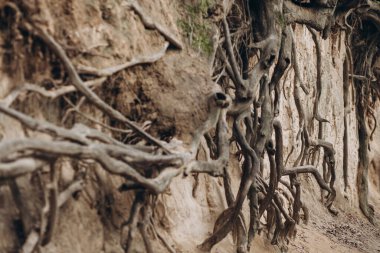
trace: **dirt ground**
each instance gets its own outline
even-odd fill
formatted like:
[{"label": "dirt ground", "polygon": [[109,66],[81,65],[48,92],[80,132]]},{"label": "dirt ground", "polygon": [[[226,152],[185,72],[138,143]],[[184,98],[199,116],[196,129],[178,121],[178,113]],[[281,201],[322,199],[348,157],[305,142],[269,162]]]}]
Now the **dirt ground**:
[{"label": "dirt ground", "polygon": [[[308,225],[301,224],[298,228],[297,236],[295,240],[290,242],[289,248],[289,252],[306,253],[332,252],[336,253],[361,252],[371,253],[380,252],[380,229],[379,222],[374,225],[368,222],[360,212],[342,211],[335,217],[318,209],[310,212],[315,213],[321,213],[321,215],[319,216],[312,214]],[[377,221],[380,221],[380,214],[375,210],[379,210],[380,206],[380,195],[378,191],[373,191],[370,201],[374,206]]]}]

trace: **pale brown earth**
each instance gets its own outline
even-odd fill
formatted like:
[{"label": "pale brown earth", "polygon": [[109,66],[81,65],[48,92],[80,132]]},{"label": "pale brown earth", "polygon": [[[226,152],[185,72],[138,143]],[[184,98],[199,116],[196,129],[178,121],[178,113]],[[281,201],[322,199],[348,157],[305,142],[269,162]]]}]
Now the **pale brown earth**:
[{"label": "pale brown earth", "polygon": [[[337,252],[341,253],[350,252],[380,252],[380,230],[378,226],[374,226],[365,219],[364,219],[360,213],[354,212],[349,212],[341,213],[336,217],[331,217],[329,214],[319,215],[317,211],[313,216],[309,225],[301,225],[298,230],[296,241],[290,243],[290,252],[298,252],[302,253],[311,252]],[[374,207],[379,207],[379,194],[377,194],[377,202]]]}]

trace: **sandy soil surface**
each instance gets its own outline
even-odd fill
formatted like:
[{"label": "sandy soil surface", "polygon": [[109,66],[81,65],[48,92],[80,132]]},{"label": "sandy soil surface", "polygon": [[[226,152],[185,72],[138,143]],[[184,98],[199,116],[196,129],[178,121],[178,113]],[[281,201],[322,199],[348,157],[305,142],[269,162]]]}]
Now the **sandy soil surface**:
[{"label": "sandy soil surface", "polygon": [[289,252],[306,253],[318,253],[323,252],[346,253],[365,252],[371,253],[380,252],[380,226],[379,222],[380,218],[380,213],[376,212],[380,207],[380,194],[377,192],[372,192],[370,202],[374,205],[375,209],[376,219],[378,223],[374,225],[368,222],[360,212],[340,212],[336,218],[324,212],[321,216],[311,215],[311,219],[308,226],[301,224],[298,228],[297,238],[289,244]]}]

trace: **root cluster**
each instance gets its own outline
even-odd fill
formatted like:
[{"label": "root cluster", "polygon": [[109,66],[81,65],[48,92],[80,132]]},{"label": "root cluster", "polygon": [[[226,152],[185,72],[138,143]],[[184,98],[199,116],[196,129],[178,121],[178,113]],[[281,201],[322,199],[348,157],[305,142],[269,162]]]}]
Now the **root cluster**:
[{"label": "root cluster", "polygon": [[[373,209],[367,200],[368,148],[371,135],[366,125],[367,115],[373,115],[371,107],[379,93],[374,84],[379,76],[378,70],[373,70],[374,61],[379,54],[379,5],[371,1],[325,1],[255,0],[249,1],[235,0],[229,9],[223,9],[223,17],[217,21],[221,31],[213,64],[213,75],[223,91],[209,95],[209,117],[195,133],[191,147],[184,152],[149,134],[143,127],[132,121],[104,101],[93,90],[111,76],[118,72],[135,65],[153,63],[164,57],[167,50],[181,50],[184,46],[167,28],[151,19],[135,1],[129,5],[147,29],[155,29],[167,41],[156,54],[133,58],[130,62],[104,69],[73,65],[63,48],[41,24],[28,15],[30,6],[19,1],[19,5],[9,1],[0,7],[13,15],[8,17],[10,38],[16,38],[27,32],[32,38],[41,40],[59,60],[68,76],[71,85],[47,90],[36,84],[27,84],[11,92],[0,104],[0,112],[18,121],[27,129],[48,135],[50,139],[45,140],[29,137],[25,139],[0,142],[0,181],[6,181],[10,188],[21,217],[26,237],[21,252],[31,252],[48,244],[56,227],[60,207],[86,186],[85,173],[77,173],[74,180],[64,189],[59,188],[59,161],[63,157],[86,163],[97,163],[108,173],[121,176],[126,182],[120,186],[119,191],[136,191],[129,218],[121,227],[121,245],[125,252],[132,252],[131,246],[137,232],[141,234],[147,252],[154,252],[150,240],[150,233],[157,236],[170,253],[176,251],[156,230],[153,215],[157,195],[165,191],[175,176],[203,173],[223,178],[225,197],[229,207],[217,218],[212,235],[197,247],[207,252],[231,232],[235,235],[237,252],[249,252],[256,234],[265,229],[272,243],[285,249],[290,238],[296,236],[297,226],[301,219],[308,220],[308,208],[302,201],[302,174],[311,174],[321,188],[323,204],[334,215],[338,214],[333,205],[336,195],[334,186],[336,179],[335,150],[332,144],[325,140],[324,125],[330,123],[318,109],[323,89],[320,40],[328,38],[331,32],[346,30],[347,57],[345,62],[344,105],[349,106],[348,91],[351,83],[355,87],[360,146],[359,155],[358,186],[360,206],[366,216],[373,222]],[[70,102],[67,95],[76,91],[85,100],[101,111],[108,117],[124,125],[126,129],[112,127],[87,116],[93,122],[100,124],[111,132],[122,132],[134,137],[134,143],[124,142],[89,126],[77,123],[70,129],[45,121],[36,119],[11,107],[18,96],[28,92],[36,92],[52,100],[64,96],[71,106],[70,111],[81,114],[80,105]],[[278,117],[281,113],[279,104],[282,93],[280,82],[291,67],[294,71],[293,95],[299,118],[299,132],[296,139],[302,143],[301,151],[290,167],[285,159],[282,127]],[[301,101],[301,92],[309,93],[310,86],[303,82],[297,60],[297,42],[294,37],[292,24],[306,25],[315,43],[317,54],[314,111],[312,117],[308,117]],[[44,199],[37,223],[27,215],[29,211],[20,193],[16,178],[29,173],[39,175]],[[229,170],[230,145],[237,145],[242,158],[241,167],[242,172],[238,193],[233,195]],[[343,166],[345,186],[348,182],[347,161],[348,157],[347,130],[347,119],[345,113],[344,162]],[[202,142],[211,158],[207,161],[196,160],[196,153]],[[313,140],[309,134],[314,119],[318,124],[318,138]],[[249,201],[249,222],[245,222],[242,212],[243,202]],[[318,173],[319,154],[323,154],[323,174]],[[49,173],[49,178],[42,178],[40,172],[43,167]],[[360,43],[369,43],[369,47],[359,49]],[[264,169],[264,159],[268,159],[269,169]],[[269,171],[269,178],[264,178],[264,170]],[[360,30],[363,25],[367,26],[366,31]],[[16,40],[14,47],[19,47]]]}]

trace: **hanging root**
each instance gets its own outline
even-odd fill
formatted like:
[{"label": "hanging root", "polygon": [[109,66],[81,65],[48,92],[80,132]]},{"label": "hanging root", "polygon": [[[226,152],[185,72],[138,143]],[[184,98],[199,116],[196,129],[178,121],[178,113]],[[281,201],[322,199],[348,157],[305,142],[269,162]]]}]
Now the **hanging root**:
[{"label": "hanging root", "polygon": [[317,55],[317,75],[316,88],[317,92],[316,99],[314,105],[314,117],[317,121],[322,122],[330,122],[326,119],[325,119],[320,115],[319,110],[319,104],[322,91],[322,55],[320,43],[318,39],[317,33],[313,28],[307,27],[311,34],[316,47]]},{"label": "hanging root", "polygon": [[[376,74],[373,64],[378,56],[379,30],[378,12],[371,4],[359,7],[359,1],[333,1],[332,5],[313,1],[309,4],[281,0],[263,1],[259,0],[243,1],[234,1],[233,13],[225,10],[219,24],[223,38],[214,45],[215,55],[212,59],[213,80],[220,84],[220,91],[208,96],[208,117],[194,133],[190,147],[175,147],[149,134],[147,124],[141,125],[132,121],[101,98],[92,90],[103,84],[107,78],[132,66],[157,62],[172,48],[182,49],[185,45],[165,27],[156,21],[134,0],[126,4],[137,15],[146,29],[155,29],[166,41],[156,53],[133,57],[131,61],[102,69],[79,65],[75,67],[61,45],[29,13],[31,7],[21,1],[22,8],[13,3],[2,5],[11,13],[7,20],[9,38],[13,39],[12,52],[19,48],[24,31],[41,40],[62,65],[68,77],[70,85],[47,90],[35,84],[26,84],[10,92],[0,103],[0,112],[22,124],[27,130],[45,134],[45,139],[29,137],[22,140],[0,141],[0,180],[7,181],[22,223],[23,232],[27,237],[21,248],[21,252],[32,252],[39,247],[47,245],[53,240],[53,235],[57,228],[60,207],[84,187],[85,177],[78,172],[75,176],[76,180],[64,191],[60,191],[58,165],[54,163],[65,157],[77,162],[94,163],[106,173],[117,175],[125,179],[118,191],[134,191],[135,195],[128,220],[123,223],[121,228],[120,243],[125,252],[133,252],[136,236],[140,233],[146,252],[155,252],[152,242],[152,233],[171,252],[177,251],[157,232],[153,216],[156,196],[166,191],[173,178],[177,176],[204,173],[211,176],[222,177],[227,207],[216,220],[212,234],[199,245],[199,249],[208,252],[231,232],[238,252],[245,253],[250,251],[254,237],[266,227],[260,225],[265,220],[268,237],[284,251],[290,239],[296,237],[298,224],[303,216],[306,224],[310,215],[301,195],[303,182],[300,174],[312,174],[322,191],[322,201],[330,212],[336,215],[337,211],[332,207],[336,197],[335,149],[332,144],[324,140],[323,125],[329,121],[320,115],[319,107],[322,102],[322,53],[318,33],[325,39],[343,18],[346,35],[347,54],[344,66],[344,81],[343,94],[344,106],[343,173],[345,188],[349,187],[348,174],[349,145],[348,140],[349,83],[355,88],[359,143],[359,161],[357,181],[360,208],[370,221],[374,223],[374,209],[368,202],[368,147],[377,123],[371,108],[379,93],[374,85]],[[42,120],[38,120],[11,107],[21,95],[28,95],[27,91],[37,93],[51,100],[63,97],[70,106],[61,122],[66,122],[70,113],[74,112],[112,133],[119,132],[133,137],[134,141],[123,141],[89,126],[75,124],[70,129]],[[297,24],[307,25],[316,47],[316,95],[314,103],[313,117],[319,124],[318,138],[312,140],[311,125],[301,95],[301,88],[307,96],[310,89],[304,83],[297,58],[297,48],[291,25]],[[291,63],[294,71],[293,96],[299,119],[299,130],[295,140],[301,143],[301,149],[292,166],[286,166],[295,148],[294,144],[284,163],[284,138],[280,121],[281,107],[281,80],[286,78]],[[40,177],[40,190],[45,199],[39,211],[39,221],[35,223],[26,205],[15,178],[32,173],[36,175],[49,166],[49,179]],[[231,143],[236,144],[242,173],[237,194],[234,195],[229,164]],[[127,129],[113,127],[80,111],[84,101],[96,107],[109,119],[124,124]],[[249,224],[242,211],[246,198],[249,202]],[[200,146],[204,148],[207,160],[197,160],[197,154]],[[373,24],[367,28],[375,30],[374,36],[365,36],[362,26],[368,25]],[[76,103],[64,96],[76,91],[80,97]],[[367,128],[367,115],[375,119],[371,134]],[[323,175],[318,172],[318,162],[322,159]],[[15,59],[10,67],[17,70],[13,65],[20,60]],[[265,172],[269,172],[269,179],[264,178]],[[80,74],[88,79],[84,82]],[[364,42],[368,47],[360,47]],[[256,54],[256,60],[251,59]]]}]

